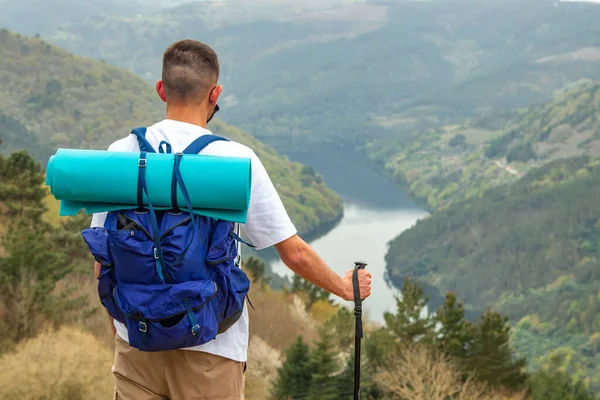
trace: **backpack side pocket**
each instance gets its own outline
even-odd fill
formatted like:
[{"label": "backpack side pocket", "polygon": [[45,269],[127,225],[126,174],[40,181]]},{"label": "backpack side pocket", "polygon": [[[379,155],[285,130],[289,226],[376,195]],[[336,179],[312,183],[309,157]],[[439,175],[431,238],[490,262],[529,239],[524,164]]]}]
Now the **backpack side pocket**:
[{"label": "backpack side pocket", "polygon": [[105,228],[95,227],[82,230],[82,235],[84,240],[88,246],[92,255],[101,266],[100,273],[97,279],[98,283],[97,289],[100,300],[102,304],[113,318],[120,322],[125,322],[125,317],[121,310],[117,307],[114,299],[113,292],[117,284],[112,260],[109,249],[109,243],[108,234]]}]

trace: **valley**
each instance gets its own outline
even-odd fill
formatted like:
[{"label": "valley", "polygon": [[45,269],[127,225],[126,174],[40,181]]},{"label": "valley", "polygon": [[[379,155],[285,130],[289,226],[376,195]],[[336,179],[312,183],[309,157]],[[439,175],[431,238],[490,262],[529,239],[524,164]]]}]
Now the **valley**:
[{"label": "valley", "polygon": [[[478,321],[511,342],[515,357],[526,356],[526,371],[542,378],[539,388],[580,382],[567,398],[558,388],[537,392],[535,400],[588,400],[587,389],[600,394],[600,332],[598,292],[600,288],[600,210],[597,206],[600,171],[600,5],[587,2],[494,0],[483,2],[471,0],[397,1],[317,1],[291,3],[283,10],[272,0],[243,3],[158,1],[143,6],[133,1],[116,6],[107,0],[96,12],[56,0],[53,12],[72,9],[79,18],[54,17],[51,23],[27,27],[22,13],[34,1],[10,6],[10,28],[31,36],[0,30],[0,152],[5,156],[24,148],[41,164],[54,149],[61,146],[103,148],[134,126],[151,123],[163,114],[151,86],[159,78],[161,53],[173,41],[188,37],[209,43],[220,55],[224,91],[217,119],[208,126],[215,132],[251,146],[263,160],[297,228],[337,272],[343,273],[358,259],[368,262],[374,277],[374,295],[364,304],[374,331],[370,357],[377,360],[389,336],[414,339],[428,330],[403,320],[403,313],[420,314],[395,298],[405,286],[407,276],[419,283],[430,300],[426,308],[443,320],[452,339],[439,345],[448,354],[485,370],[490,363],[474,343],[490,336],[468,324]],[[256,253],[248,250],[245,257],[257,256],[266,262],[263,275],[271,281],[261,299],[286,297],[293,277],[272,249]],[[306,288],[309,301],[306,311],[320,322],[290,325],[315,340],[315,324],[343,324],[343,318],[328,320],[336,300],[313,303],[315,292]],[[525,387],[514,363],[501,378],[503,385]],[[263,326],[254,339],[277,341]],[[501,366],[510,357],[498,350],[493,357]],[[293,344],[291,327],[279,355]],[[487,313],[489,308],[507,317],[506,321]],[[379,378],[370,377],[377,398]],[[475,353],[456,350],[457,341]],[[418,301],[414,290],[404,302]],[[499,339],[494,346],[511,349]],[[315,391],[312,398],[331,398]],[[398,307],[397,321],[389,315]],[[462,306],[451,302],[455,294]]]}]

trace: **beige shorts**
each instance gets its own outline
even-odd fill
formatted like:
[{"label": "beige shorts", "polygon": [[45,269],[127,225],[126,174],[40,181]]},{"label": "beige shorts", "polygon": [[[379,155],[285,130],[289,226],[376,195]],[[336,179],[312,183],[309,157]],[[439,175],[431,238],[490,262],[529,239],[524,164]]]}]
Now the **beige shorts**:
[{"label": "beige shorts", "polygon": [[203,352],[187,350],[179,350],[160,352],[141,352],[115,334],[115,356],[113,368],[113,374],[115,386],[114,400],[163,400],[167,399],[178,400],[244,400],[244,386],[245,364]]}]

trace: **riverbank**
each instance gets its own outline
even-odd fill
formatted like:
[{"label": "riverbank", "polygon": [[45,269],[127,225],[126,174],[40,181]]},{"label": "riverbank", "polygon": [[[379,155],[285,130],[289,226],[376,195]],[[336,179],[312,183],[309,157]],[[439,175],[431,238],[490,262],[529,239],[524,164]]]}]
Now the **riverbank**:
[{"label": "riverbank", "polygon": [[[398,185],[391,180],[389,176],[373,168],[369,160],[361,153],[339,146],[321,147],[286,153],[288,158],[311,167],[322,176],[327,186],[339,194],[344,203],[344,214],[340,221],[336,222],[329,231],[321,231],[311,237],[303,236],[337,274],[343,274],[353,267],[355,261],[359,260],[367,262],[373,277],[373,295],[363,304],[369,319],[382,324],[384,311],[395,311],[395,295],[399,293],[397,288],[389,286],[385,280],[385,258],[389,242],[400,233],[414,225],[420,219],[426,217],[429,213],[421,207]],[[274,249],[258,252],[260,257],[266,260],[271,273],[285,278],[292,277],[292,272],[282,263]],[[275,279],[277,285],[283,281]]]}]

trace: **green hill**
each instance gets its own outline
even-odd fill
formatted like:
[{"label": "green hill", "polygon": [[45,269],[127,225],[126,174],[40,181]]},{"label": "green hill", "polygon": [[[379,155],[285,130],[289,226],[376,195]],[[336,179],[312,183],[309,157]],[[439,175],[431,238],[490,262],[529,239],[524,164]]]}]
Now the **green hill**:
[{"label": "green hill", "polygon": [[[151,124],[163,118],[163,106],[148,83],[128,72],[101,62],[73,55],[38,38],[29,38],[12,33],[6,30],[0,30],[0,125],[0,136],[3,154],[18,149],[27,149],[44,165],[52,152],[59,147],[104,149],[116,139],[126,136],[132,127]],[[262,160],[276,185],[292,219],[302,234],[313,233],[339,219],[343,211],[342,201],[311,168],[290,161],[252,136],[217,119],[208,127],[215,132],[252,147]]]},{"label": "green hill", "polygon": [[[155,13],[100,16],[62,26],[43,35],[50,41],[79,54],[98,58],[127,69],[152,82],[159,74],[159,65],[155,62],[169,43],[187,36],[210,43],[220,54],[224,68],[223,81],[227,90],[227,121],[255,133],[260,138],[282,150],[305,144],[339,141],[348,146],[359,146],[378,140],[398,139],[406,133],[406,120],[421,124],[431,120],[437,126],[457,122],[485,111],[528,106],[551,99],[553,91],[581,78],[600,79],[600,6],[593,4],[532,0],[525,2],[515,0],[402,2],[328,0],[304,2],[281,8],[272,0],[244,4],[224,2],[192,3]],[[404,123],[377,124],[380,118],[395,118]]]},{"label": "green hill", "polygon": [[493,305],[513,321],[519,321],[514,339],[517,350],[528,357],[533,366],[549,362],[552,356],[560,356],[566,369],[579,377],[586,377],[600,390],[600,350],[598,333],[600,329],[600,219],[600,160],[582,156],[551,162],[530,172],[518,182],[493,188],[482,195],[448,207],[403,233],[392,241],[386,258],[388,279],[399,288],[406,274],[424,283],[432,293],[454,291],[465,303],[465,309],[480,313],[485,305]]},{"label": "green hill", "polygon": [[367,146],[367,151],[372,159],[379,160],[379,165],[401,182],[407,184],[411,192],[430,209],[439,210],[463,199],[479,196],[487,189],[503,184],[517,181],[527,172],[552,160],[581,155],[600,156],[600,122],[598,118],[600,107],[600,82],[584,80],[557,92],[553,100],[534,106],[518,110],[483,114],[460,124],[428,129],[423,131],[417,129],[400,137],[384,141],[374,141]]}]

